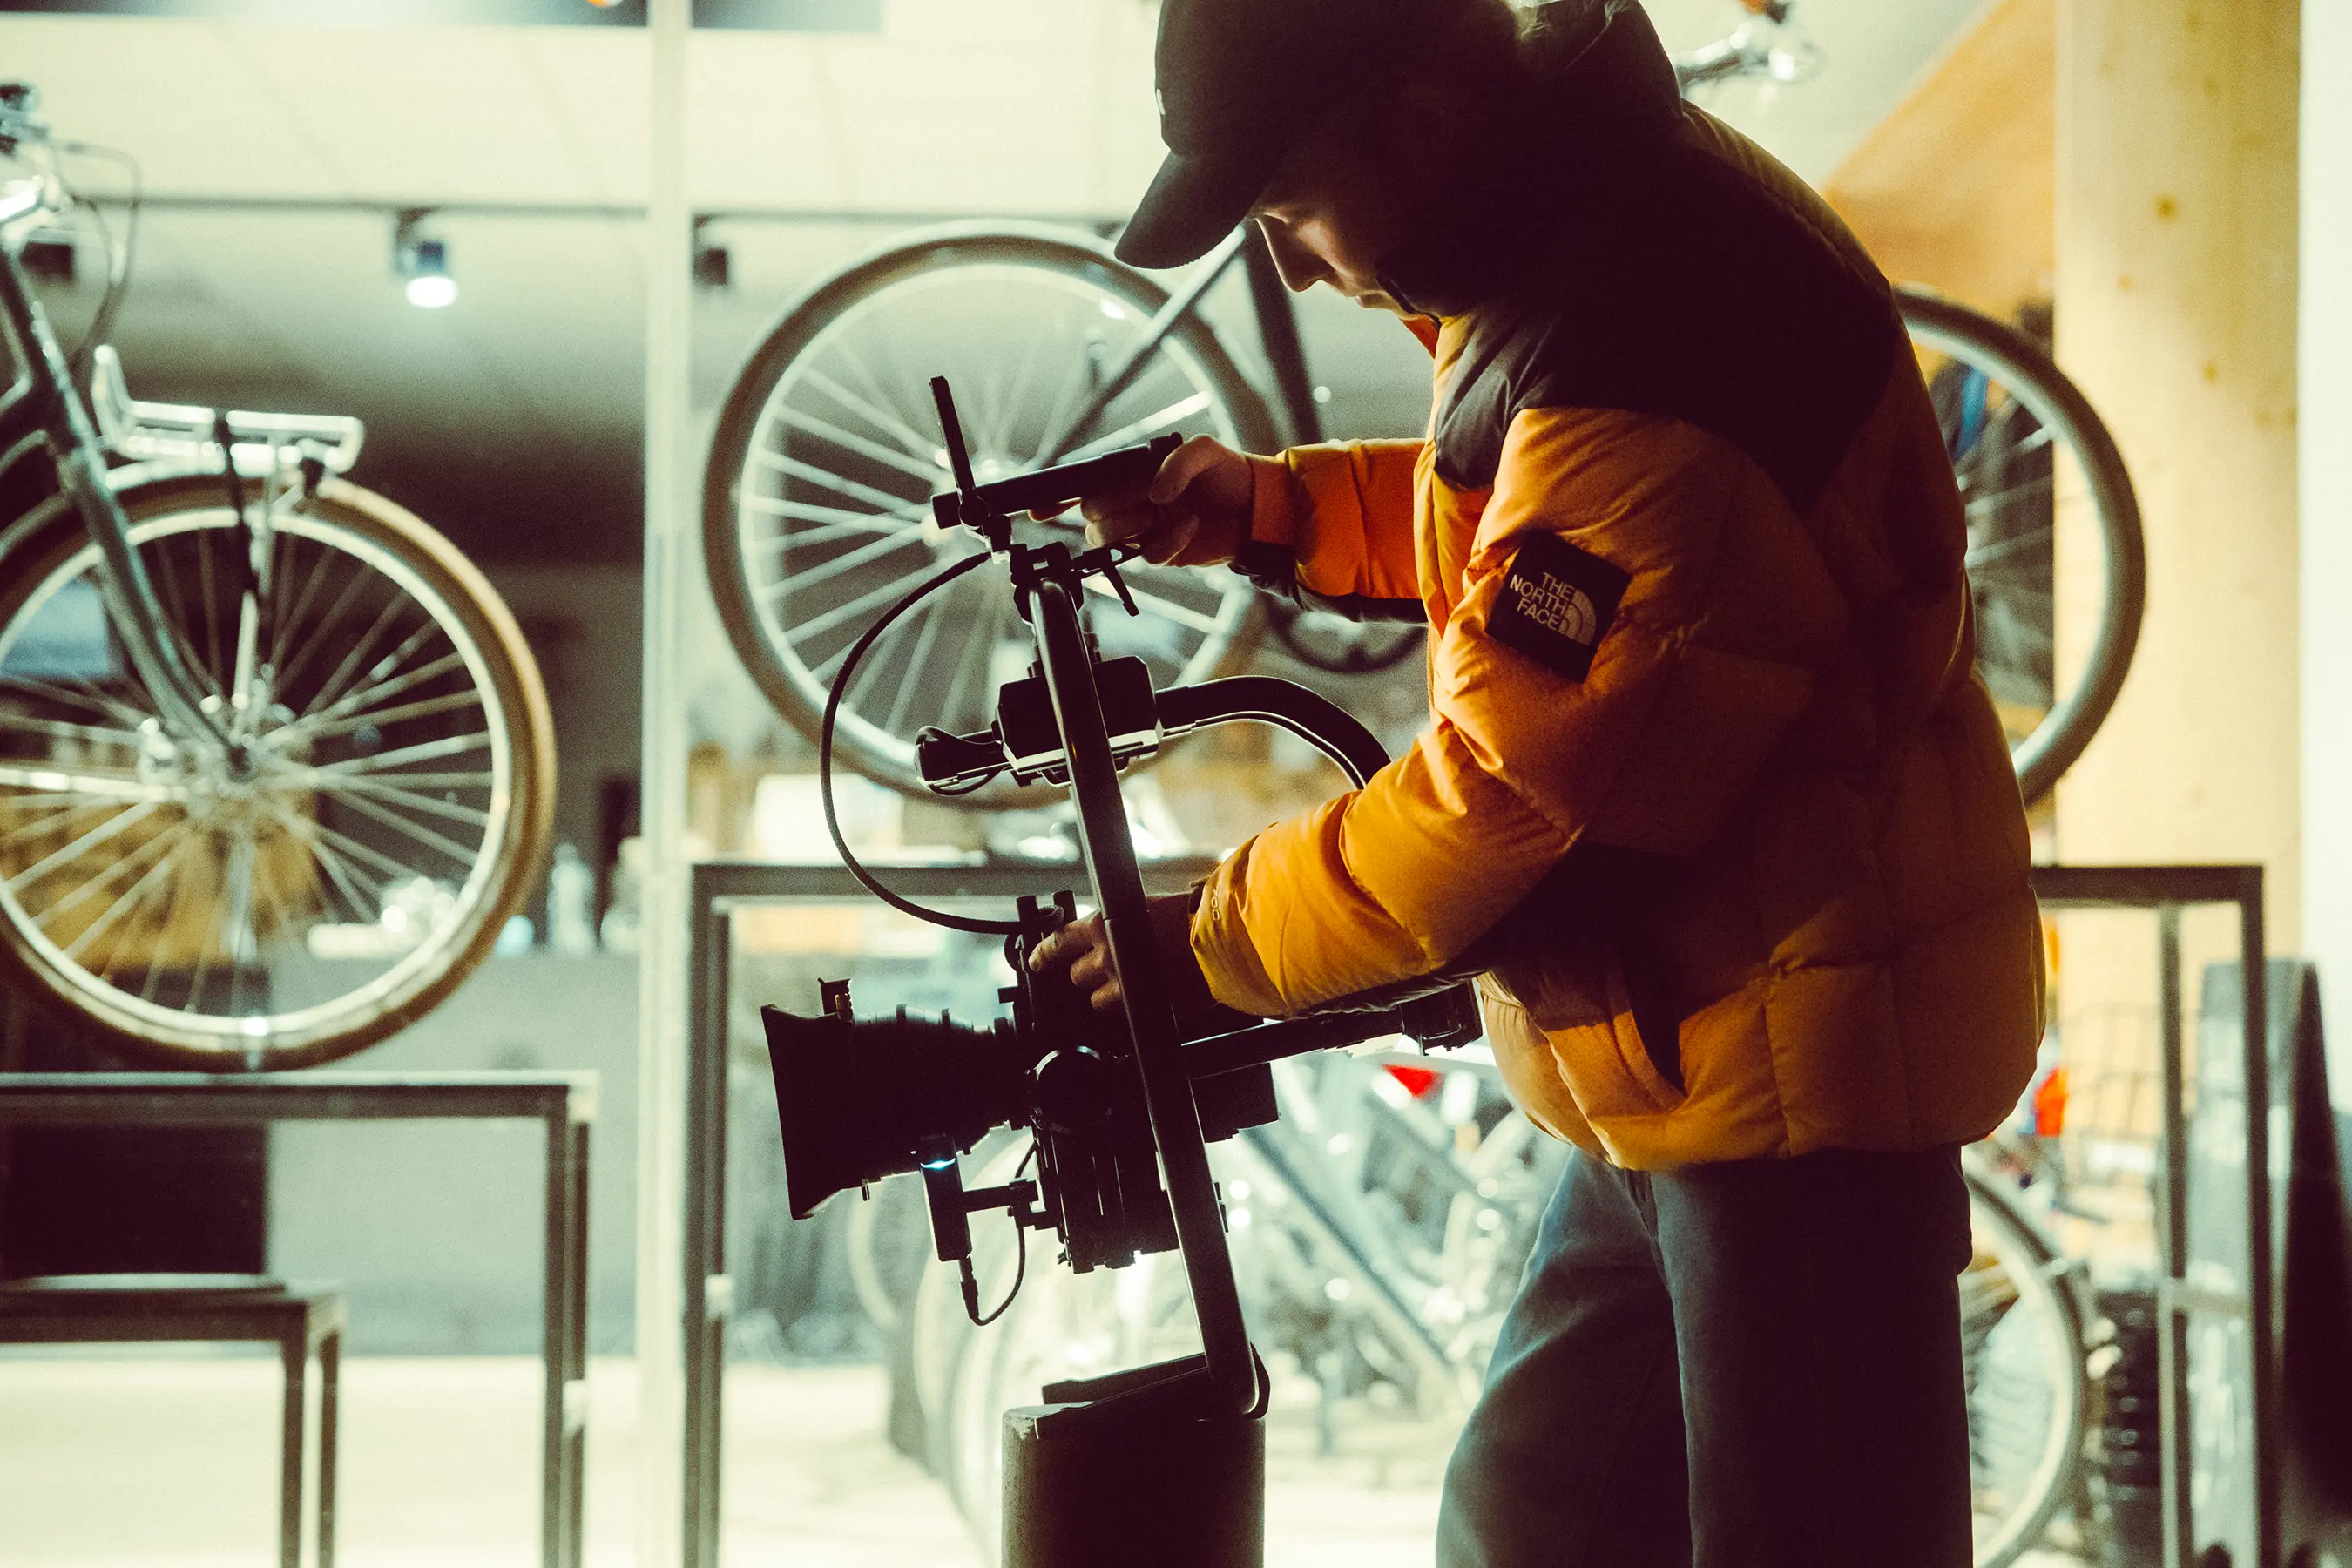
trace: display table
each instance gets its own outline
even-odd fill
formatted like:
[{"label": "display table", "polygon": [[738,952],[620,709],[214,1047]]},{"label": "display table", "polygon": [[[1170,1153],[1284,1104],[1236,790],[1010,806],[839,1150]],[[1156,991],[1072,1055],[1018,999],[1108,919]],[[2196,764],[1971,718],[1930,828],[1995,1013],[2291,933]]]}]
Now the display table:
[{"label": "display table", "polygon": [[597,1109],[594,1074],[489,1072],[419,1076],[316,1070],[232,1076],[163,1073],[0,1074],[0,1126],[255,1125],[293,1121],[519,1120],[540,1121],[545,1129],[544,1342],[545,1379],[541,1558],[543,1568],[578,1568],[582,1550],[583,1464],[587,1408],[585,1370],[589,1129]]}]

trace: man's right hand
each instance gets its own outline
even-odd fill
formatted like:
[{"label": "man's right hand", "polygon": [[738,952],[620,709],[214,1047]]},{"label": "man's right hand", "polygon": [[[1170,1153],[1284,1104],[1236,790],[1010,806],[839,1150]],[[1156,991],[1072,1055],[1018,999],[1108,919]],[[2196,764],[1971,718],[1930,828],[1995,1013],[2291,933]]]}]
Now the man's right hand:
[{"label": "man's right hand", "polygon": [[1254,478],[1249,459],[1209,437],[1195,437],[1170,455],[1148,485],[1081,499],[1089,545],[1131,543],[1139,547],[1146,560],[1156,564],[1211,565],[1229,561],[1249,536]]}]

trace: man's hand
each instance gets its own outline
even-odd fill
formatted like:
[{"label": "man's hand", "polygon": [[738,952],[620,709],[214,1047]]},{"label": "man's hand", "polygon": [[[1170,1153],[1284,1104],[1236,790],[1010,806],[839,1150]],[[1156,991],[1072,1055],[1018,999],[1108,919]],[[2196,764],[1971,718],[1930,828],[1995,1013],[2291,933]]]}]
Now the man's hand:
[{"label": "man's hand", "polygon": [[[1090,1004],[1097,1012],[1114,1013],[1121,1008],[1124,997],[1111,956],[1102,916],[1096,912],[1066,925],[1032,952],[1028,963],[1033,973],[1043,975],[1063,969],[1073,984],[1087,994]],[[1185,893],[1148,899],[1147,912],[1150,933],[1171,999],[1180,1014],[1197,1010],[1213,1001],[1190,945],[1191,897]]]},{"label": "man's hand", "polygon": [[1195,437],[1170,454],[1148,485],[1081,499],[1089,545],[1132,543],[1139,547],[1147,562],[1164,565],[1181,557],[1182,565],[1211,565],[1229,561],[1249,534],[1254,479],[1248,459],[1209,437]]}]

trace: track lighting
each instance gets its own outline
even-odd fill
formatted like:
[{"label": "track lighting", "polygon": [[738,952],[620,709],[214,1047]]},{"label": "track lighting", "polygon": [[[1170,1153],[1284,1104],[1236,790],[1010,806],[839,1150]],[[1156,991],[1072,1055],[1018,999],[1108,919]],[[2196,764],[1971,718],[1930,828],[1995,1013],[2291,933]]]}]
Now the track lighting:
[{"label": "track lighting", "polygon": [[449,268],[446,244],[441,239],[425,237],[420,231],[427,213],[417,210],[401,214],[394,234],[394,265],[396,274],[405,280],[405,295],[411,305],[424,309],[444,308],[455,303],[459,290]]}]

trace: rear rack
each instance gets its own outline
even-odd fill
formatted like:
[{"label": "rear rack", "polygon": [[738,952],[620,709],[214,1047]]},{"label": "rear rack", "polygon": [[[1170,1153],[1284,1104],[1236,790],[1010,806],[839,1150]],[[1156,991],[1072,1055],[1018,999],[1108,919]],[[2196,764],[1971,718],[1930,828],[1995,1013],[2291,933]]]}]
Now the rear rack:
[{"label": "rear rack", "polygon": [[[100,345],[92,356],[91,405],[100,436],[110,449],[128,459],[181,461],[217,468],[224,458],[215,434],[221,411],[207,407],[140,401],[131,397],[119,356],[111,345]],[[230,410],[226,414],[237,472],[257,478],[314,460],[330,472],[344,473],[356,462],[363,439],[363,425],[357,417]]]}]

